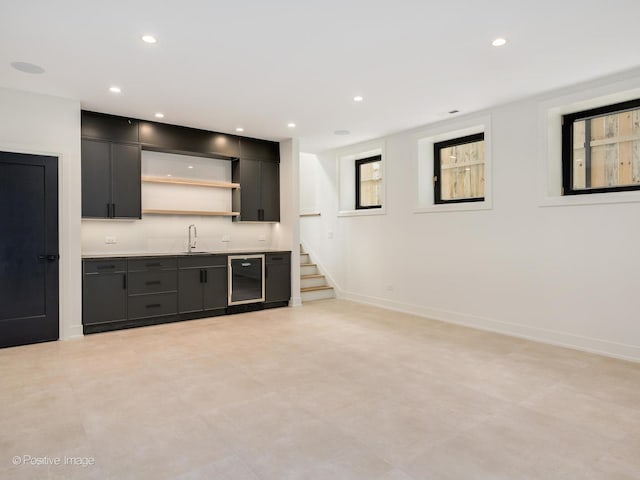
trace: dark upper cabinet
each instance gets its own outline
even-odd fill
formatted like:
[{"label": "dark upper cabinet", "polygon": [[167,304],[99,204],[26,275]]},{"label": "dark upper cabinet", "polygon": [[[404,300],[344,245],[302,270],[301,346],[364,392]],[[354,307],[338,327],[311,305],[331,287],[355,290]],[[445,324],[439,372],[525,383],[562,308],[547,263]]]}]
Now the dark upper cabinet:
[{"label": "dark upper cabinet", "polygon": [[261,221],[280,221],[280,203],[279,180],[279,163],[261,161],[260,192],[262,215]]},{"label": "dark upper cabinet", "polygon": [[280,162],[279,147],[279,143],[275,142],[250,138],[240,137],[240,150],[239,157],[245,159],[254,159],[263,161],[276,162]]},{"label": "dark upper cabinet", "polygon": [[122,143],[139,143],[139,136],[138,132],[139,124],[138,120],[125,117],[116,116],[94,112],[81,111],[81,136],[84,138],[98,139]]},{"label": "dark upper cabinet", "polygon": [[239,140],[236,136],[179,126],[146,121],[140,121],[140,141],[145,149],[190,155],[203,156],[217,156],[234,158],[239,156]]},{"label": "dark upper cabinet", "polygon": [[141,218],[141,154],[140,147],[136,145],[111,143],[111,162],[112,214],[113,218]]},{"label": "dark upper cabinet", "polygon": [[141,175],[141,161],[140,146],[133,144],[122,144],[99,140],[81,139],[82,194],[82,216],[86,218],[141,218],[141,193],[140,189]]},{"label": "dark upper cabinet", "polygon": [[98,324],[119,321],[127,319],[126,301],[127,295],[126,261],[105,261],[84,261],[83,288],[83,316],[82,320],[84,325]]},{"label": "dark upper cabinet", "polygon": [[81,144],[82,213],[82,217],[97,218],[106,218],[110,216],[111,210],[111,166],[110,157],[111,146],[110,142],[82,139]]},{"label": "dark upper cabinet", "polygon": [[232,210],[240,213],[239,217],[234,217],[234,221],[257,221],[276,222],[280,221],[279,188],[279,163],[242,158],[233,162],[232,169],[232,181],[240,184],[240,189],[234,190],[232,197]]},{"label": "dark upper cabinet", "polygon": [[265,259],[265,302],[282,302],[289,301],[291,296],[291,267],[290,252],[268,253]]}]

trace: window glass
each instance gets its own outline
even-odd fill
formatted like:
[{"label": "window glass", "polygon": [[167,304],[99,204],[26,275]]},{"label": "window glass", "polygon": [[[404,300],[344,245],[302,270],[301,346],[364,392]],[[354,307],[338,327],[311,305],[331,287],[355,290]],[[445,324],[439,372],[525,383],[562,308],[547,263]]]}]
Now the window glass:
[{"label": "window glass", "polygon": [[356,160],[355,164],[356,172],[356,209],[376,208],[380,208],[382,204],[381,193],[382,178],[381,173],[381,157],[377,156],[364,159]]},{"label": "window glass", "polygon": [[434,144],[434,183],[435,203],[442,203],[472,201],[480,201],[484,199],[485,191],[485,152],[484,133],[445,141]]},{"label": "window glass", "polygon": [[565,194],[588,193],[595,193],[620,190],[640,189],[640,101],[637,100],[564,116],[563,143],[563,165]]}]

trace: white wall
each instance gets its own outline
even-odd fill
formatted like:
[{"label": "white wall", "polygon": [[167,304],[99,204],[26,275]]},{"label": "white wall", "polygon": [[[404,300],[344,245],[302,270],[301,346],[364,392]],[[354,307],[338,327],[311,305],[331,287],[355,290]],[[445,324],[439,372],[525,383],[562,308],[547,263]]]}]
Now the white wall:
[{"label": "white wall", "polygon": [[339,218],[337,196],[338,172],[336,159],[342,151],[333,151],[304,158],[308,162],[315,162],[314,171],[317,195],[315,200],[323,216],[301,219],[301,240],[335,283],[341,297],[439,319],[640,361],[640,323],[638,319],[637,294],[640,282],[640,204],[630,197],[628,203],[577,205],[541,201],[541,182],[547,180],[541,166],[559,159],[549,156],[544,122],[539,122],[545,106],[560,98],[582,98],[640,86],[639,71],[583,84],[464,117],[460,121],[490,115],[492,128],[493,204],[491,210],[426,213],[414,213],[418,206],[416,190],[417,139],[433,128],[449,122],[454,130],[457,119],[384,138],[386,149],[386,215]]},{"label": "white wall", "polygon": [[81,312],[81,255],[80,232],[81,173],[80,166],[80,105],[78,101],[59,98],[0,88],[0,150],[27,153],[52,155],[59,157],[59,198],[60,270],[60,337],[64,339],[82,335]]},{"label": "white wall", "polygon": [[299,170],[299,181],[300,213],[316,213],[318,210],[316,203],[317,192],[316,194],[317,183],[315,179],[316,175],[316,156],[311,154],[301,153],[300,155]]},{"label": "white wall", "polygon": [[300,254],[299,250],[300,236],[299,212],[300,206],[299,171],[300,159],[298,139],[292,139],[280,142],[280,201],[281,221],[274,226],[274,248],[285,250],[291,250],[291,295],[290,306],[301,306],[300,287]]}]

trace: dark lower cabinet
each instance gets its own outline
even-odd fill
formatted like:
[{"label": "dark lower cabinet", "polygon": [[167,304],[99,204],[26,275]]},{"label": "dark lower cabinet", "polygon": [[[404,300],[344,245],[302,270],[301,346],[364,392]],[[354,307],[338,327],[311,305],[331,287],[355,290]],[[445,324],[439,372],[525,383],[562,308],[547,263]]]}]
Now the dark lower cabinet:
[{"label": "dark lower cabinet", "polygon": [[282,302],[289,302],[291,295],[291,269],[290,252],[284,252],[275,254],[267,254],[265,260],[265,303]]},{"label": "dark lower cabinet", "polygon": [[88,326],[123,321],[127,319],[127,277],[125,261],[84,261],[83,288],[83,326]]},{"label": "dark lower cabinet", "polygon": [[205,256],[189,257],[180,260],[179,279],[179,313],[185,313],[199,312],[227,308],[227,278],[226,255],[203,255]]},{"label": "dark lower cabinet", "polygon": [[87,218],[141,218],[141,153],[139,145],[133,144],[123,144],[99,140],[81,139],[82,194],[82,217]]},{"label": "dark lower cabinet", "polygon": [[[238,312],[244,310],[228,308],[227,254],[206,254],[200,255],[142,257],[109,259],[102,258],[84,259],[83,264],[83,329],[85,334],[132,327],[192,319]],[[265,302],[250,307],[268,308],[287,305],[291,295],[290,271],[290,252],[270,252],[265,255]]]},{"label": "dark lower cabinet", "polygon": [[227,308],[227,287],[228,279],[226,267],[212,267],[205,270],[204,295],[204,310],[209,310],[223,308]]}]

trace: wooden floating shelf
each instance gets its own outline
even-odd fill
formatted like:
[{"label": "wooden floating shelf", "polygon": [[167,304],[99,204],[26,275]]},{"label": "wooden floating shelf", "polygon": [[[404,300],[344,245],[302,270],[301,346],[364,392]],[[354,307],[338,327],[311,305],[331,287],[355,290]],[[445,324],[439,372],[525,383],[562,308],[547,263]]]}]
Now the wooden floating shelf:
[{"label": "wooden floating shelf", "polygon": [[171,210],[151,209],[142,210],[142,214],[167,215],[183,215],[206,216],[238,216],[239,212],[208,211],[188,210]]},{"label": "wooden floating shelf", "polygon": [[218,181],[204,181],[178,178],[158,177],[146,177],[142,176],[142,182],[151,183],[174,184],[180,185],[197,186],[215,188],[226,188],[231,189],[240,187],[240,183],[234,183]]}]

